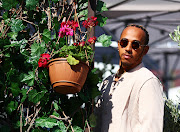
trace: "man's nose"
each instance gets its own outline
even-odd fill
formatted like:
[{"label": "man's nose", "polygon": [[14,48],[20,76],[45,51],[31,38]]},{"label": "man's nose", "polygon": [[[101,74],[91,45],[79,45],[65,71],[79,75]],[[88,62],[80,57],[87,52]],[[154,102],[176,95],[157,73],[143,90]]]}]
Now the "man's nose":
[{"label": "man's nose", "polygon": [[131,52],[132,50],[132,46],[131,42],[128,42],[128,44],[125,48],[126,51]]}]

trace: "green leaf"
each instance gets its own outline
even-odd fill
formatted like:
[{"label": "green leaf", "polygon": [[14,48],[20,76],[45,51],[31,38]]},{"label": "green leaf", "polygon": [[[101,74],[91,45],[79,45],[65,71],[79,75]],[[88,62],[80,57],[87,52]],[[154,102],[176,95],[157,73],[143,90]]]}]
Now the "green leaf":
[{"label": "green leaf", "polygon": [[18,102],[14,101],[12,101],[7,105],[7,109],[6,107],[8,113],[10,113],[17,109],[18,105]]},{"label": "green leaf", "polygon": [[34,89],[30,91],[28,95],[28,100],[36,104],[36,103],[40,101],[43,96],[44,98],[44,95],[47,91],[36,92],[38,91]]},{"label": "green leaf", "polygon": [[56,119],[44,117],[41,117],[35,120],[35,126],[38,127],[39,126],[43,128],[45,127],[48,128],[53,128],[55,126],[60,125],[58,124]]},{"label": "green leaf", "polygon": [[[0,41],[0,48],[2,48],[6,45],[9,45],[10,44],[10,40],[6,38],[6,39],[1,38]],[[0,53],[1,53],[1,52],[0,51]]]},{"label": "green leaf", "polygon": [[94,98],[98,96],[99,95],[101,95],[100,91],[99,91],[97,86],[93,87],[92,88],[90,94],[91,98]]},{"label": "green leaf", "polygon": [[23,39],[19,41],[11,41],[11,44],[9,45],[5,45],[4,48],[15,47],[19,47],[27,43],[27,40]]},{"label": "green leaf", "polygon": [[92,69],[91,72],[90,71],[87,77],[86,84],[87,82],[88,87],[90,87],[90,89],[88,89],[88,91],[90,98],[94,99],[95,97],[101,94],[99,90],[98,89],[97,83],[98,84],[100,80],[100,79],[97,73],[96,72],[97,69]]},{"label": "green leaf", "polygon": [[80,21],[86,20],[88,17],[88,2],[82,2],[82,4],[80,4],[78,8],[79,8],[80,12],[78,12],[78,16],[80,19]]},{"label": "green leaf", "polygon": [[2,0],[2,7],[7,10],[9,10],[14,7],[15,9],[18,3],[16,0]]},{"label": "green leaf", "polygon": [[78,94],[78,95],[83,101],[87,103],[89,100],[89,96],[85,95],[81,90]]},{"label": "green leaf", "polygon": [[75,65],[79,64],[79,60],[77,60],[73,57],[70,55],[67,57],[67,62],[71,65]]},{"label": "green leaf", "polygon": [[34,84],[35,76],[34,72],[30,71],[29,70],[28,74],[24,74],[24,77],[22,81],[21,79],[21,82],[25,82],[29,85],[27,86],[33,86]]},{"label": "green leaf", "polygon": [[106,20],[109,18],[105,17],[101,16],[103,15],[98,15],[96,16],[97,18],[98,24],[101,28],[102,27],[106,24]]},{"label": "green leaf", "polygon": [[58,126],[53,127],[52,132],[67,132],[67,130],[66,126],[65,126],[63,121],[59,121],[57,122]]},{"label": "green leaf", "polygon": [[45,44],[43,41],[41,44],[39,44],[35,42],[34,42],[32,46],[31,44],[31,54],[32,58],[37,58],[37,56],[39,60],[40,55],[46,51]]},{"label": "green leaf", "polygon": [[[49,74],[48,69],[44,68],[46,69],[39,69],[38,76],[39,80],[41,80],[41,84],[42,83],[46,84],[47,83],[49,78],[49,76],[48,72]],[[46,88],[45,87],[45,89],[46,89]]]},{"label": "green leaf", "polygon": [[26,39],[22,39],[21,41],[20,50],[21,54],[25,55],[26,56],[30,55],[28,54],[30,53],[26,50],[26,46],[28,41]]},{"label": "green leaf", "polygon": [[10,57],[10,54],[8,53],[3,56],[7,57]]},{"label": "green leaf", "polygon": [[18,41],[12,41],[10,45],[5,45],[4,48],[15,47],[19,46]]},{"label": "green leaf", "polygon": [[170,38],[174,41],[178,43],[180,46],[180,26],[177,26],[177,29],[174,30],[174,32],[169,34]]},{"label": "green leaf", "polygon": [[112,40],[112,36],[109,36],[104,34],[100,36],[99,36],[97,40],[99,42],[101,42],[104,47],[106,47],[110,46],[111,42],[112,44],[111,38]]},{"label": "green leaf", "polygon": [[[16,73],[16,69],[12,68],[6,73],[6,80],[9,80],[10,81],[15,73]],[[10,63],[12,64],[12,62]],[[13,65],[11,65],[11,66],[12,66]]]},{"label": "green leaf", "polygon": [[95,127],[96,126],[96,122],[97,118],[94,114],[93,112],[89,117],[90,125],[91,127]]},{"label": "green leaf", "polygon": [[86,20],[88,17],[88,2],[86,1],[87,2],[84,1],[80,4],[79,5],[78,9],[81,10],[77,13],[79,18],[80,18],[80,21]]},{"label": "green leaf", "polygon": [[58,114],[60,113],[58,113],[55,111],[53,111],[52,115],[56,116],[57,117],[61,116]]},{"label": "green leaf", "polygon": [[73,130],[76,132],[83,132],[83,130],[78,126],[73,126]]},{"label": "green leaf", "polygon": [[4,20],[9,19],[8,16],[8,12],[4,12],[3,14],[3,18]]},{"label": "green leaf", "polygon": [[10,90],[11,88],[12,93],[15,97],[19,95],[20,91],[19,87],[19,83],[12,82],[11,85]]},{"label": "green leaf", "polygon": [[66,132],[66,127],[63,121],[58,121],[58,123],[57,121],[58,125],[61,130],[61,132]]},{"label": "green leaf", "polygon": [[106,6],[106,3],[102,1],[98,0],[97,3],[96,10],[100,12],[107,11],[108,10]]},{"label": "green leaf", "polygon": [[12,19],[10,26],[11,24],[11,30],[14,32],[18,32],[24,29],[25,27],[22,22],[22,20],[18,19]]},{"label": "green leaf", "polygon": [[17,120],[14,125],[14,128],[17,128],[15,129],[20,128],[20,124],[21,124],[19,120]]},{"label": "green leaf", "polygon": [[18,33],[16,32],[9,32],[11,33],[7,33],[8,37],[13,38],[11,39],[16,40],[16,38],[18,35]]},{"label": "green leaf", "polygon": [[48,29],[44,29],[43,34],[41,35],[43,35],[42,39],[44,40],[46,44],[50,41],[51,41],[51,33]]},{"label": "green leaf", "polygon": [[[53,21],[54,25],[54,29],[57,31],[59,31],[60,23],[59,25],[58,17],[54,17]],[[55,33],[55,35],[56,35],[56,34]]]},{"label": "green leaf", "polygon": [[51,0],[56,3],[60,0]]},{"label": "green leaf", "polygon": [[[47,23],[47,20],[46,22],[47,18],[46,13],[44,12],[42,12],[41,21],[40,23],[43,24]],[[43,29],[44,29],[44,28],[43,27]]]},{"label": "green leaf", "polygon": [[36,7],[39,1],[40,0],[26,0],[26,7],[31,10],[34,10]]},{"label": "green leaf", "polygon": [[55,101],[53,104],[55,109],[58,110],[59,110],[59,107],[57,103]]},{"label": "green leaf", "polygon": [[21,93],[22,93],[23,96],[21,100],[21,103],[23,103],[27,97],[27,93],[26,95],[27,91],[27,89],[22,89]]}]

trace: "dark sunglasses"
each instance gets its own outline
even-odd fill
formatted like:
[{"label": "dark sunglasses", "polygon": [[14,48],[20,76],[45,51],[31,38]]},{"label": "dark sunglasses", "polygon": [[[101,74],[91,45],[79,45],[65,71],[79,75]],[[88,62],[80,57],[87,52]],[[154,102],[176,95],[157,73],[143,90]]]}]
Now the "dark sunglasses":
[{"label": "dark sunglasses", "polygon": [[[135,50],[136,50],[141,46],[148,46],[146,45],[141,45],[139,41],[135,40],[130,44],[132,44],[132,48]],[[128,39],[124,39],[126,38],[122,39],[119,41],[118,42],[122,48],[125,48],[128,44],[129,43]]]}]

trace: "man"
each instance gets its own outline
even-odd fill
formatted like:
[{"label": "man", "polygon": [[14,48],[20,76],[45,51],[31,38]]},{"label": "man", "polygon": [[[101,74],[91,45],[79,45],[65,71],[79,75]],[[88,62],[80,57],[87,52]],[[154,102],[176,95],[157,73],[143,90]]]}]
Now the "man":
[{"label": "man", "polygon": [[143,56],[147,53],[149,48],[148,44],[149,38],[148,32],[142,26],[136,25],[129,25],[124,29],[118,42],[118,45],[120,60],[119,64],[120,68],[116,74],[110,76],[103,81],[101,85],[101,90],[102,94],[98,100],[97,107],[95,111],[97,118],[97,123],[95,131],[100,132],[163,132],[163,117],[164,111],[163,90],[162,86],[160,82],[154,74],[143,66],[142,61]]}]

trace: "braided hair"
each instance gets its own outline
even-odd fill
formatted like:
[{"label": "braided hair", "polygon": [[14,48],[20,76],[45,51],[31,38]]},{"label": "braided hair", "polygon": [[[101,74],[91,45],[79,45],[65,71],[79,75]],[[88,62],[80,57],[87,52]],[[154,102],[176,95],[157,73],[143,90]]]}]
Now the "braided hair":
[{"label": "braided hair", "polygon": [[127,25],[127,27],[136,27],[141,29],[145,32],[146,36],[145,41],[145,45],[148,45],[149,41],[149,34],[145,28],[143,26],[135,24],[129,24],[131,25]]}]

